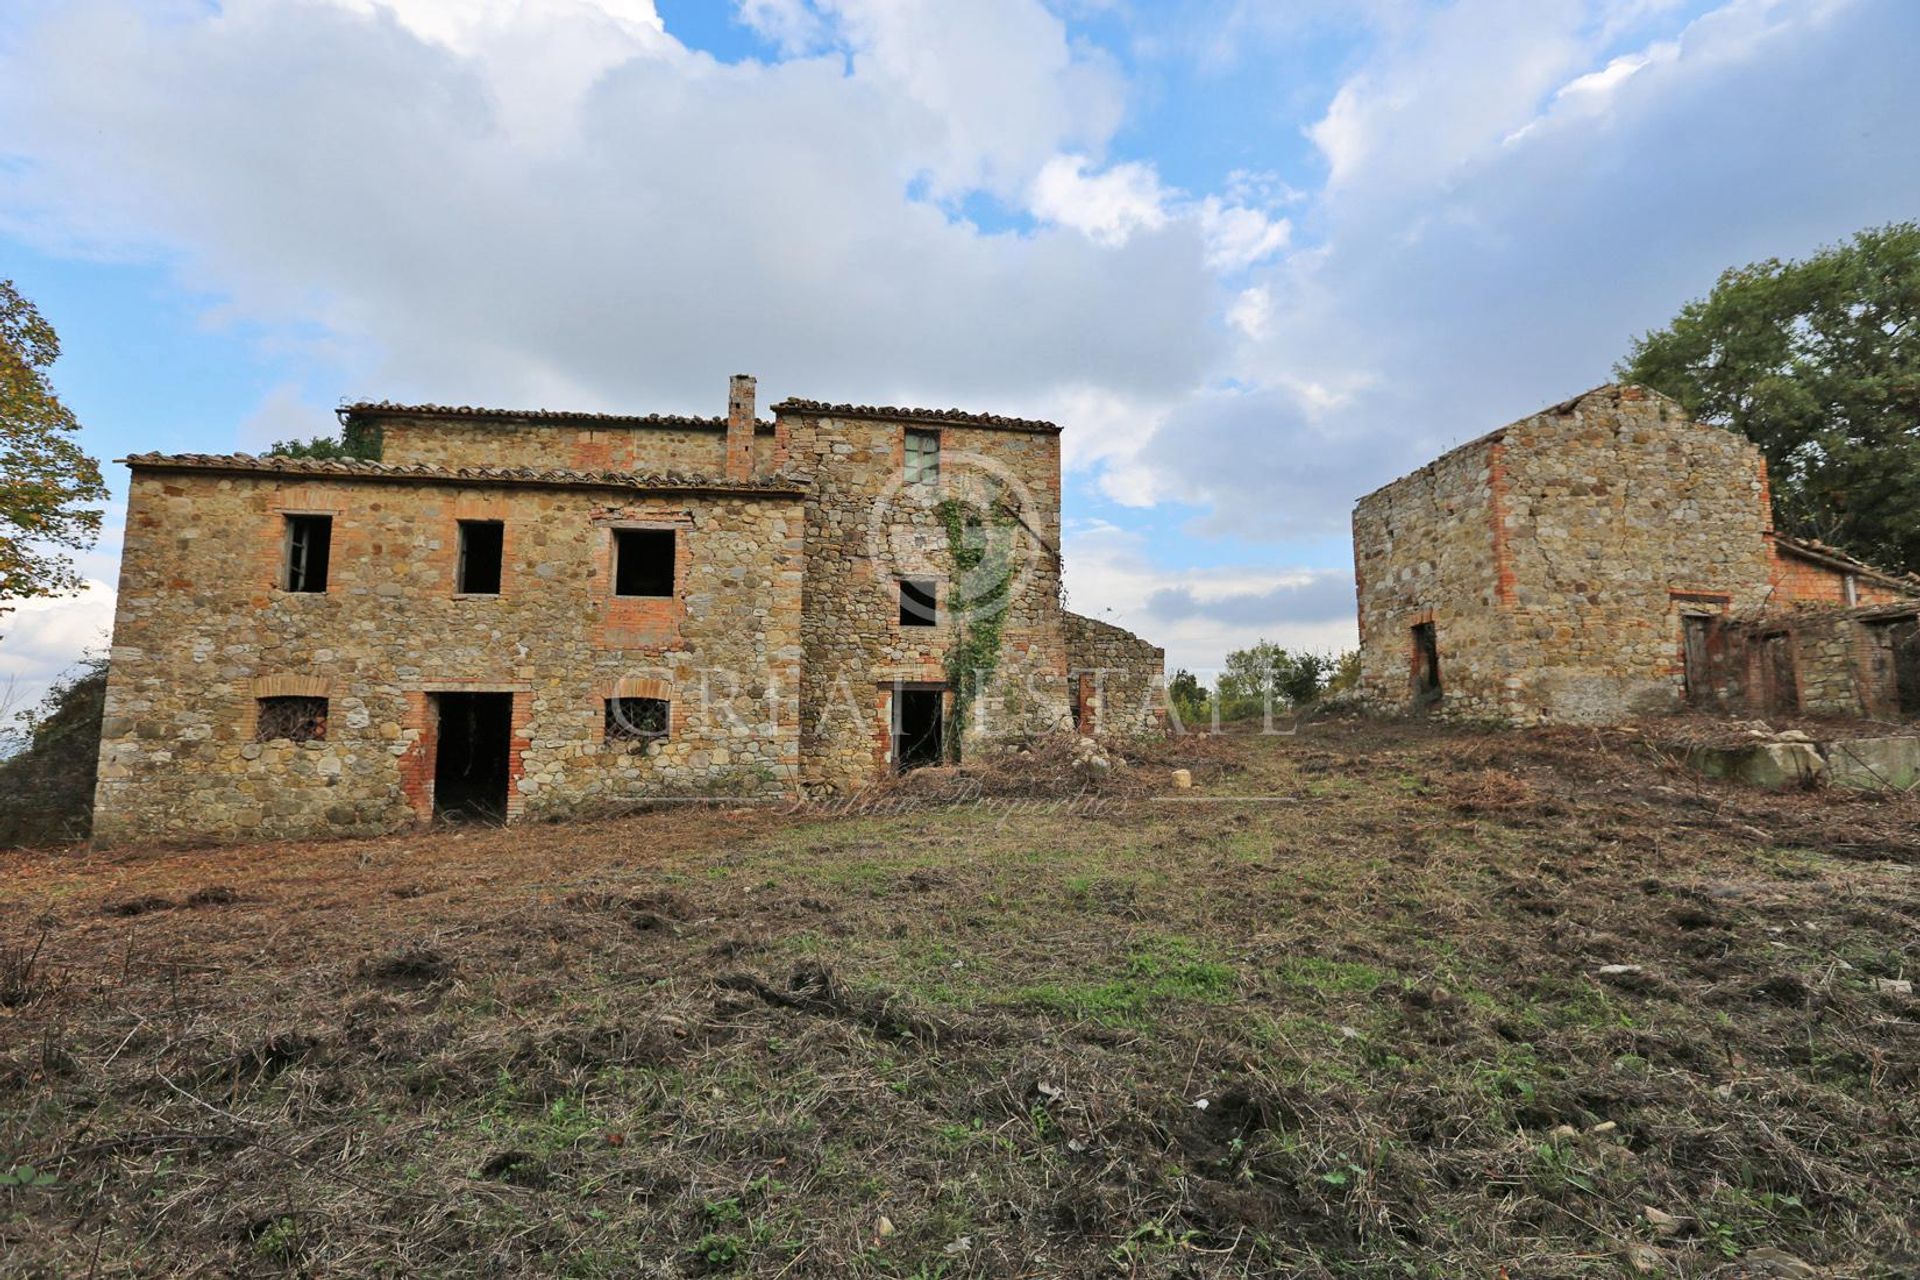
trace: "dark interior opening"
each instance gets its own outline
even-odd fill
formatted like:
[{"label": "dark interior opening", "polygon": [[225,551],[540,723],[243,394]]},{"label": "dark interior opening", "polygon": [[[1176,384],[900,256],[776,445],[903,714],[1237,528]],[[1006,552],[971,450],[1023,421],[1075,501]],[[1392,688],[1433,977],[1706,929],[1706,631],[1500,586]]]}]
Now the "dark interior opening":
[{"label": "dark interior opening", "polygon": [[1760,709],[1764,715],[1792,715],[1799,711],[1799,703],[1791,637],[1783,632],[1760,637],[1757,642],[1758,688]]},{"label": "dark interior opening", "polygon": [[291,592],[321,593],[326,592],[330,559],[331,517],[323,515],[287,515],[285,589]]},{"label": "dark interior opening", "polygon": [[620,596],[671,597],[674,593],[675,555],[675,533],[669,529],[619,529],[614,531],[615,594]]},{"label": "dark interior opening", "polygon": [[435,768],[434,817],[453,821],[502,823],[506,818],[511,742],[512,693],[444,693],[436,695],[438,726]]},{"label": "dark interior opening", "polygon": [[1685,692],[1688,703],[1697,706],[1704,706],[1713,703],[1713,689],[1711,651],[1713,619],[1707,615],[1683,615],[1683,649]]},{"label": "dark interior opening", "polygon": [[941,763],[943,756],[943,690],[936,688],[898,688],[894,698],[894,755],[898,772]]},{"label": "dark interior opening", "polygon": [[930,627],[936,625],[937,613],[937,586],[933,579],[904,578],[899,581],[899,603],[898,620],[900,626]]},{"label": "dark interior opening", "polygon": [[463,594],[499,594],[501,584],[504,538],[504,524],[499,521],[459,521],[459,558],[456,591]]},{"label": "dark interior opening", "polygon": [[1920,716],[1920,622],[1909,618],[1886,625],[1883,629],[1890,663],[1895,705],[1899,714],[1904,717]]},{"label": "dark interior opening", "polygon": [[607,741],[645,741],[668,738],[671,706],[667,700],[639,697],[606,699],[605,703],[604,736]]},{"label": "dark interior opening", "polygon": [[1442,693],[1436,628],[1433,622],[1425,622],[1412,626],[1413,660],[1413,694],[1416,707],[1428,707],[1439,702]]}]

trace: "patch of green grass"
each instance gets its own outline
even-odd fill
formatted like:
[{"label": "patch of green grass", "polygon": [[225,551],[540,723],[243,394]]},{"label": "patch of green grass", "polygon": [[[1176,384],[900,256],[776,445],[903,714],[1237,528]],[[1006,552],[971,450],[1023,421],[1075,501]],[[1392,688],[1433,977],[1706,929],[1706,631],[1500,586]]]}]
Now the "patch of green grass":
[{"label": "patch of green grass", "polygon": [[1371,994],[1387,980],[1387,973],[1375,967],[1364,963],[1333,961],[1318,957],[1291,957],[1279,964],[1278,975],[1290,986],[1306,989],[1324,997],[1348,994]]},{"label": "patch of green grass", "polygon": [[1127,955],[1121,975],[1101,983],[1048,983],[1025,987],[1013,993],[1012,1002],[1036,1006],[1075,1017],[1115,1024],[1127,1024],[1140,1018],[1151,1006],[1168,1001],[1187,1000],[1205,1003],[1223,1003],[1231,997],[1237,982],[1232,967],[1207,958],[1187,939],[1168,937],[1146,941]]}]

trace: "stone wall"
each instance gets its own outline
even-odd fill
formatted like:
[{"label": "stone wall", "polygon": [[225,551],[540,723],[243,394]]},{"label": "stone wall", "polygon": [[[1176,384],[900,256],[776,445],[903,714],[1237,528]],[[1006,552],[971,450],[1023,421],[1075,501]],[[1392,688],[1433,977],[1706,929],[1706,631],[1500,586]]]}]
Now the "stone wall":
[{"label": "stone wall", "polygon": [[1636,387],[1605,387],[1510,425],[1363,499],[1355,514],[1356,564],[1361,602],[1363,690],[1377,704],[1405,707],[1409,693],[1410,627],[1430,615],[1436,626],[1443,690],[1441,713],[1517,721],[1604,721],[1678,706],[1685,695],[1681,619],[1687,614],[1737,615],[1763,606],[1770,590],[1764,465],[1757,448],[1733,433],[1688,422],[1675,403]]},{"label": "stone wall", "polygon": [[[1733,622],[1727,628],[1723,699],[1727,706],[1758,716],[1802,714],[1869,717],[1882,720],[1912,719],[1914,711],[1901,708],[1893,647],[1896,629],[1913,623],[1920,614],[1920,599],[1846,610],[1803,605]],[[1764,645],[1773,637],[1782,638],[1788,662],[1790,695],[1777,695],[1774,706],[1767,703],[1769,684],[1761,672]]]},{"label": "stone wall", "polygon": [[[490,416],[479,418],[381,415],[377,420],[381,442],[380,460],[389,463],[457,467],[473,466],[557,468],[591,471],[629,471],[690,476],[718,476],[725,473],[726,419],[669,418],[578,422]],[[755,435],[755,474],[767,474],[775,467],[775,443],[772,424],[762,423]]]},{"label": "stone wall", "polygon": [[[965,727],[969,745],[1067,725],[1066,654],[1059,602],[1059,440],[1055,432],[1000,429],[945,420],[844,414],[831,410],[777,410],[792,469],[810,478],[806,509],[809,572],[806,586],[802,753],[808,787],[822,792],[855,788],[890,766],[893,693],[898,683],[948,685],[947,655],[958,634],[955,612],[982,609],[978,582],[957,581],[940,502],[996,489],[1016,515],[987,534],[1007,541],[1013,573],[997,664]],[[904,442],[907,429],[936,431],[940,437],[939,483],[931,488],[904,482]],[[939,622],[933,627],[900,626],[898,579],[904,575],[935,579]]]},{"label": "stone wall", "polygon": [[[509,814],[534,818],[568,814],[667,790],[784,794],[798,786],[804,511],[796,490],[687,492],[402,482],[336,474],[247,473],[241,459],[235,469],[134,465],[104,725],[95,830],[100,839],[286,836],[387,831],[431,814],[434,692],[510,692],[515,702]],[[676,602],[617,599],[610,594],[611,529],[629,523],[678,531]],[[325,594],[289,593],[278,586],[286,512],[332,515],[332,571]],[[460,596],[453,590],[457,519],[500,519],[506,526],[502,589],[498,596]],[[292,676],[329,698],[324,742],[254,741],[256,698],[285,691]],[[668,740],[642,745],[604,742],[604,698],[666,694],[673,708]]]},{"label": "stone wall", "polygon": [[1068,668],[1069,694],[1081,711],[1077,728],[1084,734],[1135,736],[1159,731],[1164,727],[1166,691],[1163,650],[1117,626],[1070,612],[1063,612]]},{"label": "stone wall", "polygon": [[1497,549],[1500,528],[1495,501],[1496,478],[1503,461],[1498,440],[1487,438],[1470,443],[1359,501],[1353,515],[1356,585],[1359,609],[1362,696],[1382,708],[1405,709],[1411,704],[1413,675],[1412,628],[1431,622],[1438,638],[1444,711],[1453,715],[1495,717],[1504,714],[1510,666],[1507,654],[1510,626],[1496,599],[1502,589]]}]

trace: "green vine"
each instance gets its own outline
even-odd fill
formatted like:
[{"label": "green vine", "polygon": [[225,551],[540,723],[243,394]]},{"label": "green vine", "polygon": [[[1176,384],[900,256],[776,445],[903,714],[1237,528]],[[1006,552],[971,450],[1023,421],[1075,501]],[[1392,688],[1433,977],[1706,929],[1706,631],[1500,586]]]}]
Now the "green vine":
[{"label": "green vine", "polygon": [[952,695],[952,732],[946,735],[946,753],[953,764],[961,761],[961,743],[975,697],[997,669],[1013,574],[1010,536],[1005,536],[1014,523],[997,500],[985,510],[962,498],[947,497],[935,509],[945,527],[955,583],[965,582],[970,589],[946,657],[945,668]]}]

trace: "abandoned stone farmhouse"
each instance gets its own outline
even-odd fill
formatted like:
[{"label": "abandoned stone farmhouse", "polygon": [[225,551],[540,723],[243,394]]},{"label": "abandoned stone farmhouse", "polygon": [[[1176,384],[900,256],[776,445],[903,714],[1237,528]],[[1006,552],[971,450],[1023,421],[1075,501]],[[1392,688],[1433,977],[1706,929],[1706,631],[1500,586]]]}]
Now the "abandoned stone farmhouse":
[{"label": "abandoned stone farmhouse", "polygon": [[1694,706],[1769,715],[1807,713],[1909,718],[1920,714],[1920,581],[1883,572],[1829,547],[1781,536],[1773,529],[1766,463],[1759,449],[1734,432],[1689,421],[1677,403],[1641,387],[1607,385],[1475,439],[1358,501],[1352,516],[1364,694],[1376,706],[1514,723],[1603,722]]},{"label": "abandoned stone farmhouse", "polygon": [[1162,690],[1162,651],[1118,628],[1066,612],[1060,597],[1060,439],[1054,424],[987,414],[784,401],[760,419],[751,377],[734,378],[725,418],[666,417],[360,403],[340,411],[348,438],[379,460],[135,454],[103,730],[94,832],[103,840],[377,833],[440,816],[547,819],[662,795],[792,796],[847,791],[887,771],[953,757],[955,749],[1050,730],[1127,735],[1155,724]]}]

